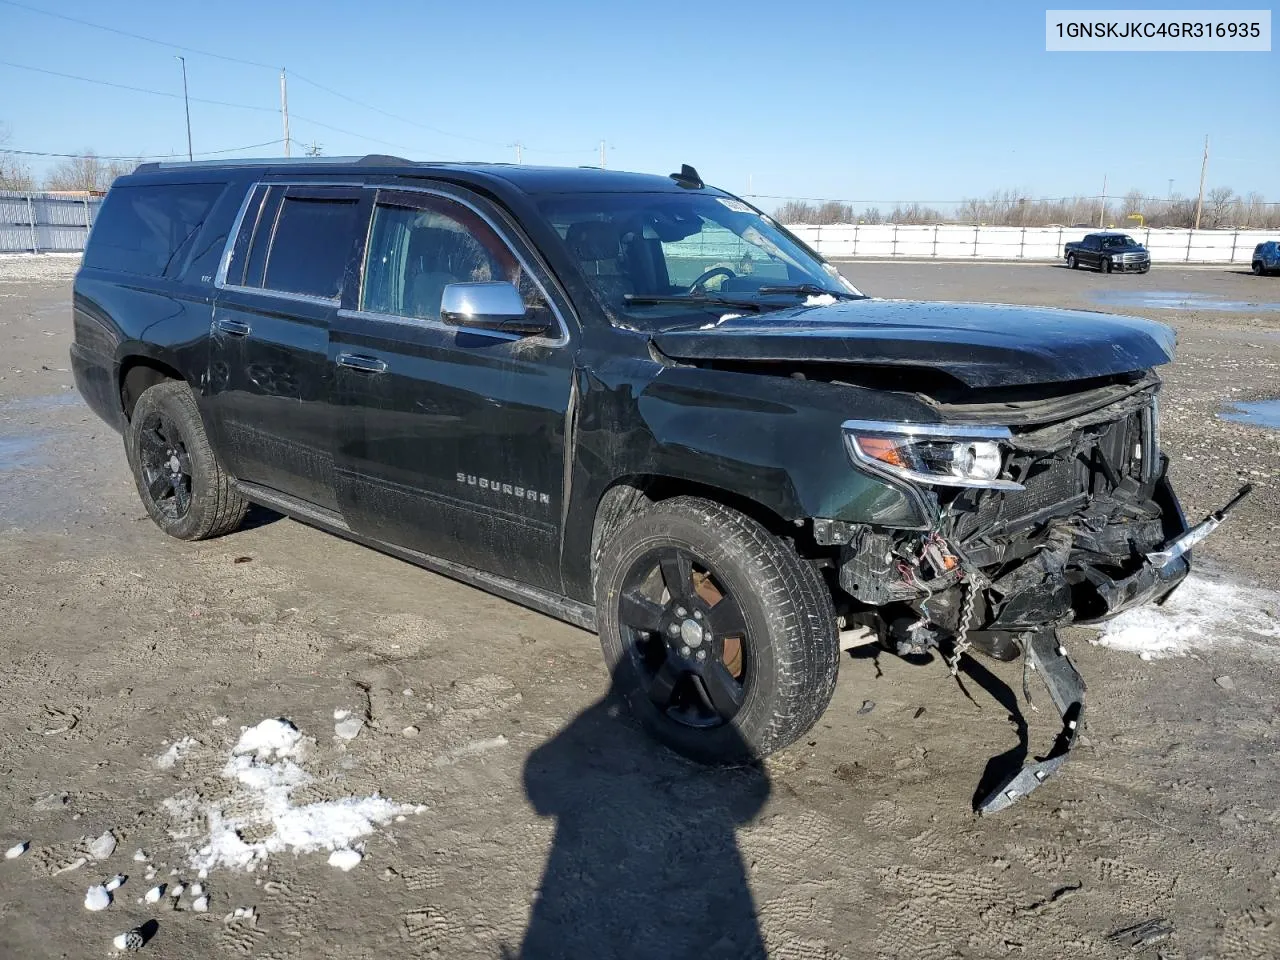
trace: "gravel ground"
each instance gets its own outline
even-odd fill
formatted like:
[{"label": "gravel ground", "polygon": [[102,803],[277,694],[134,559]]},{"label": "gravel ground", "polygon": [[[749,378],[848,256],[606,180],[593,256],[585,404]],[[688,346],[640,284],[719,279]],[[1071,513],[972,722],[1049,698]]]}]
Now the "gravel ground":
[{"label": "gravel ground", "polygon": [[[0,696],[0,851],[28,841],[30,848],[0,863],[0,957],[109,956],[115,935],[154,921],[145,955],[179,958],[223,953],[279,958],[519,957],[1036,958],[1246,958],[1280,956],[1278,640],[1266,637],[1276,611],[1280,434],[1218,419],[1222,402],[1280,395],[1280,281],[1220,271],[1157,269],[1147,276],[1108,276],[1030,265],[851,264],[844,268],[866,291],[886,296],[1005,301],[1105,309],[1157,317],[1178,329],[1181,353],[1166,375],[1164,438],[1188,512],[1198,516],[1221,504],[1247,476],[1258,492],[1201,553],[1225,608],[1190,631],[1190,655],[1151,661],[1089,642],[1093,631],[1068,630],[1067,641],[1089,683],[1086,739],[1062,772],[1034,796],[994,819],[975,819],[969,804],[991,766],[1046,747],[1055,729],[1050,710],[1025,707],[1017,666],[971,661],[961,690],[938,663],[917,667],[891,657],[846,659],[833,705],[809,738],[755,770],[703,771],[659,749],[614,713],[595,639],[582,632],[301,525],[257,512],[241,533],[198,545],[167,540],[144,518],[116,436],[79,403],[67,371],[71,260],[0,258],[0,633],[6,664]],[[296,753],[232,756],[243,727],[285,716],[306,739]],[[283,846],[249,872],[216,863],[201,880],[196,868],[227,852],[222,824],[240,825],[244,843]],[[1232,310],[1108,306],[1107,297],[1191,292]],[[1133,952],[1106,939],[1114,931],[1158,919],[1175,931],[1159,945]],[[287,845],[319,836],[364,854],[349,873]],[[404,807],[381,823],[341,818],[373,793]],[[85,889],[120,873],[128,878],[102,913],[84,909]],[[138,903],[150,886],[188,884],[181,898]],[[110,856],[90,860],[92,843],[109,829],[118,844]],[[287,832],[300,806],[314,816],[307,837]],[[190,883],[203,883],[209,910],[199,913]]]}]

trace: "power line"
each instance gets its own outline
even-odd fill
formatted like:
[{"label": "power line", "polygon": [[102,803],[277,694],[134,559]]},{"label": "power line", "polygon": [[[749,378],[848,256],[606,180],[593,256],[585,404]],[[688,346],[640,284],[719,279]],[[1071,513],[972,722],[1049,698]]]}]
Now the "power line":
[{"label": "power line", "polygon": [[[49,158],[94,159],[120,161],[164,160],[187,156],[186,152],[155,155],[115,155],[66,153],[0,148],[0,154],[12,154],[26,156]],[[215,156],[279,144],[283,142],[279,139],[242,146],[211,151],[194,152],[193,156]]]},{"label": "power line", "polygon": [[[842,199],[744,193],[739,196],[747,198],[819,203],[837,203],[851,205],[887,205],[934,204],[943,205],[969,203],[988,204],[998,206],[1016,207],[1021,203],[1031,204],[1107,200],[1164,203],[1190,202],[1184,198],[1177,200],[1159,197],[1131,197],[1127,195],[1078,195],[1058,197],[1027,197],[1022,200],[993,200],[977,197],[945,200],[935,199],[927,200],[905,199]],[[1263,205],[1280,205],[1280,201],[1257,201]],[[1245,203],[1249,202],[1247,198],[1240,197]]]},{"label": "power line", "polygon": [[[280,67],[250,59],[225,55],[131,32],[11,0],[0,0],[2,4],[164,47],[224,61],[276,71]],[[505,143],[456,133],[399,115],[320,83],[295,71],[290,71],[293,77],[324,92],[397,121],[448,137],[496,147],[506,147]],[[525,147],[536,152],[551,154],[572,154],[585,153],[587,149],[556,150]],[[108,84],[104,81],[89,81],[131,89],[136,89],[117,84]],[[215,103],[220,102],[191,98],[194,102]],[[50,71],[42,71],[58,76],[69,76]],[[373,138],[362,137],[373,141],[387,143]]]},{"label": "power line", "polygon": [[[183,99],[181,94],[139,87],[46,69],[8,61],[0,60],[0,65],[72,80],[173,99]],[[201,103],[268,113],[277,113],[277,108],[214,100],[190,96],[190,101]],[[0,0],[2,4],[12,0]]]},{"label": "power line", "polygon": [[56,12],[32,6],[12,0],[0,0],[3,4],[65,21],[79,24],[137,40],[229,62],[275,70],[275,66],[248,59],[230,56],[153,38]]}]

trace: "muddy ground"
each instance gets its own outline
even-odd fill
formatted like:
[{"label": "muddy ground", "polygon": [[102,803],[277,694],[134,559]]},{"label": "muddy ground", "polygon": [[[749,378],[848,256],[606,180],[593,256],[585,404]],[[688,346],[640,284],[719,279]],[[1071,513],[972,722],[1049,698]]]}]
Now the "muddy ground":
[{"label": "muddy ground", "polygon": [[[158,922],[144,955],[339,958],[566,956],[847,958],[1280,957],[1280,725],[1277,644],[1228,627],[1201,638],[1193,655],[1152,661],[1088,643],[1093,631],[1069,630],[1068,643],[1089,683],[1087,738],[1062,773],[1027,801],[996,817],[977,820],[970,803],[989,766],[1047,745],[1055,726],[1043,692],[1035,713],[1017,699],[1018,667],[971,662],[962,692],[939,663],[913,667],[892,657],[846,659],[833,705],[809,738],[753,771],[705,771],[673,757],[615,716],[593,636],[288,520],[257,512],[243,532],[192,546],[164,538],[144,516],[116,437],[77,400],[68,371],[70,261],[0,261],[0,850],[29,840],[21,857],[0,860],[0,957],[109,956],[114,936],[146,921]],[[1181,355],[1167,373],[1163,435],[1189,513],[1214,509],[1244,477],[1259,483],[1256,495],[1202,553],[1222,579],[1274,589],[1280,581],[1280,433],[1218,419],[1221,403],[1280,394],[1280,282],[1225,270],[1157,269],[1148,276],[1102,276],[1049,266],[893,264],[846,265],[857,283],[872,294],[1082,306],[1157,317],[1178,328]],[[278,853],[252,873],[220,867],[209,872],[209,912],[195,913],[190,892],[157,906],[136,902],[155,883],[192,882],[209,804],[232,813],[240,802],[222,771],[242,727],[284,716],[314,740],[293,805],[374,794],[419,807],[367,836],[360,865],[342,873],[320,853]],[[1156,918],[1172,923],[1173,938],[1134,954],[1106,939],[1113,931]],[[105,912],[84,909],[85,888],[119,872],[129,877]],[[1220,308],[1158,309],[1160,290],[1202,294]],[[111,857],[64,872],[108,828],[119,842]],[[334,738],[334,709],[348,709],[367,723],[352,741]],[[1117,292],[1153,294],[1148,302],[1112,303]],[[155,760],[186,736],[171,767]]]}]

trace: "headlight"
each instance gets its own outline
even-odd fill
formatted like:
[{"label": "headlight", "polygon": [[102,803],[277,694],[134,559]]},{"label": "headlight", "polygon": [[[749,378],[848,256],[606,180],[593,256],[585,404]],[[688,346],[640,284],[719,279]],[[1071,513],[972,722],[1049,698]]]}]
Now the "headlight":
[{"label": "headlight", "polygon": [[1014,490],[1025,489],[1020,483],[999,477],[1005,464],[1002,442],[1011,439],[1010,431],[1004,427],[900,423],[850,420],[843,424],[846,446],[855,465],[879,473],[928,485]]}]

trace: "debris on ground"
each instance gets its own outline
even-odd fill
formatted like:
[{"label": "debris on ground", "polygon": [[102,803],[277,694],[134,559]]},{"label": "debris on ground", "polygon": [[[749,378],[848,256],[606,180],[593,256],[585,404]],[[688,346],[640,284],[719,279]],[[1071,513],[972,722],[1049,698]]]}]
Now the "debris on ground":
[{"label": "debris on ground", "polygon": [[142,949],[149,938],[144,927],[138,927],[118,935],[113,940],[113,945],[116,950],[120,951],[135,952]]},{"label": "debris on ground", "polygon": [[159,902],[163,895],[165,888],[165,884],[160,884],[149,889],[144,896],[145,902],[153,904]]},{"label": "debris on ground", "polygon": [[194,912],[201,913],[207,912],[209,908],[209,899],[207,895],[204,895],[197,898],[193,901],[191,907]]},{"label": "debris on ground", "polygon": [[479,755],[508,744],[507,738],[500,734],[495,737],[473,742],[454,749],[433,760],[433,766],[438,767],[451,765],[463,759]]},{"label": "debris on ground", "polygon": [[857,712],[864,715],[870,713],[875,709],[876,705],[875,701],[871,700],[864,700]]},{"label": "debris on ground", "polygon": [[1234,690],[1235,686],[1234,682],[1230,676],[1225,675],[1214,678],[1214,682],[1221,688],[1228,691]]},{"label": "debris on ground", "polygon": [[112,903],[112,897],[104,885],[98,884],[88,888],[84,901],[85,910],[96,912],[106,909]]},{"label": "debris on ground", "polygon": [[56,876],[63,873],[73,871],[85,866],[88,862],[87,857],[81,856],[53,871],[52,875]]},{"label": "debris on ground", "polygon": [[406,738],[415,738],[420,735],[420,730],[416,725],[405,726],[402,732]]},{"label": "debris on ground", "polygon": [[348,872],[356,866],[362,861],[363,856],[359,851],[352,849],[342,849],[333,851],[328,858],[328,863],[340,869],[344,872]]},{"label": "debris on ground", "polygon": [[123,885],[127,879],[126,875],[117,874],[103,884],[103,885],[108,892],[113,892]]},{"label": "debris on ground", "polygon": [[142,849],[138,849],[133,856],[133,860],[136,862],[146,862],[148,858],[144,851]]},{"label": "debris on ground", "polygon": [[15,859],[19,857],[29,849],[29,842],[23,841],[11,847],[5,851],[4,859]]},{"label": "debris on ground", "polygon": [[1135,951],[1161,943],[1170,938],[1174,931],[1172,922],[1164,918],[1156,918],[1133,926],[1114,931],[1106,938],[1111,942]]},{"label": "debris on ground", "polygon": [[180,882],[172,888],[169,893],[170,897],[177,899],[181,896],[185,888]]},{"label": "debris on ground", "polygon": [[111,856],[116,847],[117,840],[109,829],[90,844],[88,852],[91,857],[96,860],[104,860]]},{"label": "debris on ground", "polygon": [[361,731],[364,725],[364,721],[358,717],[347,717],[334,724],[334,730],[335,736],[341,739],[350,741],[356,738]]}]

